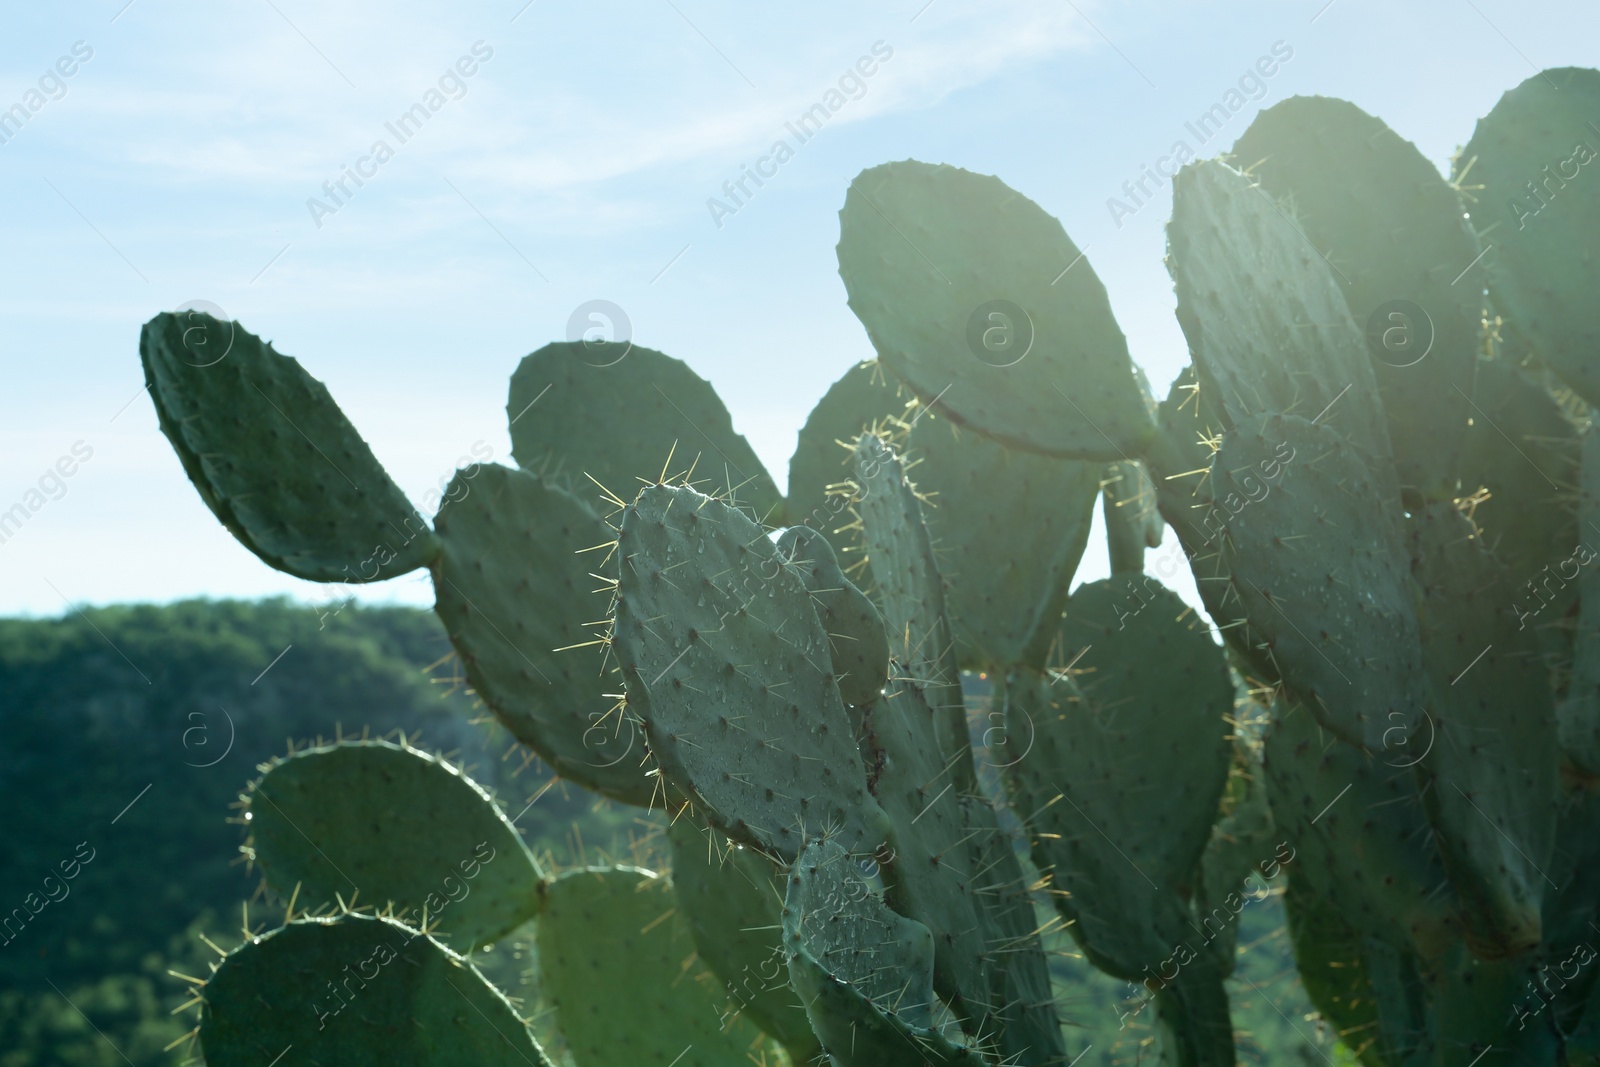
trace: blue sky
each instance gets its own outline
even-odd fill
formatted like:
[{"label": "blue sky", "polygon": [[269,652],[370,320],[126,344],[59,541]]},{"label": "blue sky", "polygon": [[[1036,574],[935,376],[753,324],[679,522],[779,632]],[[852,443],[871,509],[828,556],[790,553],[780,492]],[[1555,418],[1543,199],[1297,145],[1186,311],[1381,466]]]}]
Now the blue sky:
[{"label": "blue sky", "polygon": [[[1143,2],[1020,3],[1011,0],[761,5],[698,0],[432,4],[239,0],[223,4],[99,1],[11,11],[0,49],[0,109],[43,102],[0,147],[7,254],[0,262],[0,358],[8,402],[0,431],[0,512],[25,498],[60,457],[92,453],[0,548],[0,612],[56,614],[70,603],[323,591],[268,569],[222,531],[185,479],[140,388],[138,327],[155,312],[206,299],[296,357],[327,384],[401,486],[418,501],[477,443],[510,463],[504,409],[507,380],[521,355],[563,335],[574,308],[600,298],[626,309],[634,340],[682,358],[712,382],[781,485],[797,429],[828,384],[871,350],[836,273],[837,213],[849,180],[864,167],[907,156],[996,174],[1060,218],[1105,283],[1134,356],[1161,391],[1187,359],[1162,258],[1171,189],[1117,221],[1106,202],[1184,138],[1203,156],[1225,151],[1258,109],[1299,93],[1343,96],[1382,118],[1442,167],[1501,93],[1545,66],[1600,65],[1600,10],[1591,4],[1514,0]],[[891,51],[824,127],[732,214],[715,219],[708,205],[874,46]],[[1196,144],[1184,125],[1220,100],[1278,43],[1293,53],[1207,146]],[[443,102],[405,143],[386,128],[433,89]],[[432,603],[425,575],[369,588],[371,598]],[[357,166],[370,176],[332,199],[323,188]],[[1081,576],[1104,573],[1097,545]],[[379,164],[371,151],[380,138],[394,151]]]}]

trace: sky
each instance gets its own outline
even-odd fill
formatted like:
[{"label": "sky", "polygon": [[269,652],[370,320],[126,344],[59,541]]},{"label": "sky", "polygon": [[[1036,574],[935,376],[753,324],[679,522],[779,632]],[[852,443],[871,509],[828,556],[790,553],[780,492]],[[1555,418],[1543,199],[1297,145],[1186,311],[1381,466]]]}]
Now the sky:
[{"label": "sky", "polygon": [[[873,351],[837,276],[838,209],[857,172],[906,157],[997,175],[1061,220],[1105,285],[1133,355],[1160,393],[1188,360],[1163,259],[1170,184],[1129,214],[1107,204],[1183,139],[1202,157],[1224,153],[1258,110],[1295,95],[1340,96],[1383,118],[1442,169],[1500,95],[1544,67],[1600,65],[1600,7],[1571,0],[1235,0],[1128,0],[747,4],[710,0],[512,0],[444,6],[399,0],[232,0],[226,3],[98,0],[10,11],[0,47],[0,111],[20,103],[29,117],[0,143],[0,193],[7,255],[0,259],[1,513],[46,483],[45,502],[0,544],[0,614],[58,615],[70,605],[283,593],[326,600],[326,590],[271,570],[233,540],[205,508],[158,429],[138,360],[138,328],[155,313],[203,300],[292,355],[327,386],[403,490],[418,502],[475,449],[510,464],[505,405],[508,378],[523,355],[566,334],[575,309],[599,299],[623,309],[633,341],[681,358],[710,381],[781,486],[799,426],[830,383]],[[881,59],[825,126],[731,213],[709,204],[854,66],[874,54]],[[1239,86],[1260,57],[1277,55],[1274,75],[1245,84],[1246,104],[1203,146],[1184,127]],[[363,599],[432,604],[425,572],[363,589]],[[388,128],[433,91],[443,103],[403,139]],[[1104,551],[1096,537],[1079,578],[1104,576]],[[49,477],[63,456],[74,474]]]}]

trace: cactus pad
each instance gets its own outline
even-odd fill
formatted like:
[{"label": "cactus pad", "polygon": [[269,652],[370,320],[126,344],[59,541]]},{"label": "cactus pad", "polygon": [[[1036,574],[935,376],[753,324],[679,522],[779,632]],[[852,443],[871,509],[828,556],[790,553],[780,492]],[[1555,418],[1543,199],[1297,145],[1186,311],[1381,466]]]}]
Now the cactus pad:
[{"label": "cactus pad", "polygon": [[844,850],[831,841],[810,841],[792,868],[783,913],[784,938],[791,981],[831,1062],[840,1067],[982,1067],[990,1061],[974,1050],[954,1043],[932,1027],[933,934],[919,922],[902,917],[885,906],[875,880]]},{"label": "cactus pad", "polygon": [[1175,944],[1193,932],[1182,916],[1187,903],[1177,886],[1193,885],[1229,771],[1231,752],[1228,737],[1234,694],[1223,654],[1193,610],[1150,577],[1112,578],[1083,586],[1069,600],[1062,628],[1063,655],[1075,659],[1080,684],[1016,669],[1006,676],[1007,735],[1033,739],[1032,749],[1016,761],[1011,777],[1018,807],[1035,836],[1035,860],[1070,897],[1055,898],[1076,922],[1072,931],[1096,965],[1130,982],[1144,977],[1142,969],[1172,955]]},{"label": "cactus pad", "polygon": [[617,701],[618,679],[605,673],[599,648],[571,647],[596,642],[604,629],[607,601],[596,573],[615,575],[616,560],[605,544],[616,535],[585,503],[549,482],[523,471],[486,463],[469,485],[457,477],[436,520],[443,549],[434,565],[435,610],[444,623],[474,689],[515,738],[532,748],[562,776],[626,803],[647,805],[659,788],[646,773],[643,729]]},{"label": "cactus pad", "polygon": [[1550,630],[1573,602],[1576,591],[1560,564],[1572,556],[1579,540],[1578,520],[1571,505],[1570,488],[1579,481],[1580,446],[1577,431],[1547,390],[1534,378],[1504,358],[1481,361],[1473,403],[1473,422],[1468,432],[1460,466],[1461,492],[1467,497],[1484,488],[1490,495],[1473,509],[1472,516],[1490,550],[1526,584],[1509,593],[1531,628]]},{"label": "cactus pad", "polygon": [[1474,951],[1487,959],[1514,956],[1540,942],[1540,905],[1545,892],[1559,796],[1557,731],[1549,686],[1534,631],[1519,625],[1507,570],[1476,540],[1471,522],[1448,500],[1415,510],[1408,522],[1414,573],[1420,594],[1418,606],[1438,737],[1420,766],[1431,781],[1426,797],[1445,863],[1465,907],[1466,935]]},{"label": "cactus pad", "polygon": [[666,778],[686,795],[704,801],[709,818],[733,838],[780,856],[793,857],[807,832],[831,827],[853,848],[876,849],[888,831],[882,813],[867,793],[866,775],[831,667],[831,647],[798,568],[784,559],[762,529],[739,510],[685,487],[651,486],[624,512],[620,535],[620,575],[615,604],[614,649],[622,666],[629,706],[646,722],[650,745]]},{"label": "cactus pad", "polygon": [[1287,684],[1339,738],[1381,753],[1390,729],[1417,730],[1427,695],[1406,555],[1396,519],[1400,507],[1391,487],[1375,476],[1358,451],[1328,427],[1293,416],[1256,416],[1227,434],[1211,465],[1213,493],[1224,509],[1224,564],[1256,635]]},{"label": "cactus pad", "polygon": [[843,698],[847,705],[862,706],[876,702],[886,681],[889,663],[889,649],[883,619],[870,600],[845,577],[827,537],[811,527],[795,526],[786,531],[777,542],[779,553],[791,562],[810,591],[815,608],[829,638],[833,670]]},{"label": "cactus pad", "polygon": [[1470,141],[1459,154],[1457,181],[1471,197],[1472,225],[1494,249],[1485,259],[1491,300],[1506,317],[1503,330],[1516,348],[1530,347],[1590,404],[1600,404],[1600,310],[1592,296],[1600,287],[1600,199],[1592,186],[1600,145],[1600,70],[1562,67],[1540,72],[1504,94],[1488,115],[1479,121]]},{"label": "cactus pad", "polygon": [[1269,800],[1276,825],[1295,849],[1294,870],[1331,901],[1352,928],[1431,958],[1460,937],[1458,903],[1426,813],[1416,770],[1407,764],[1417,760],[1428,742],[1426,722],[1405,747],[1396,745],[1387,763],[1324,733],[1305,708],[1280,706],[1265,742],[1264,759]]},{"label": "cactus pad", "polygon": [[872,764],[881,768],[872,784],[873,792],[895,826],[892,857],[888,860],[885,878],[889,897],[898,911],[939,932],[933,964],[935,984],[957,1015],[980,1032],[992,1028],[996,980],[983,915],[985,901],[978,895],[970,851],[961,847],[969,837],[961,803],[936,737],[934,715],[920,689],[898,678],[878,703],[867,710],[862,747]]},{"label": "cactus pad", "polygon": [[794,1064],[810,1062],[819,1050],[807,1017],[788,984],[781,933],[781,921],[785,886],[782,871],[754,850],[731,846],[720,834],[703,828],[685,813],[674,819],[667,832],[672,854],[672,879],[676,901],[702,960],[721,981],[727,995],[729,1013],[739,1012],[786,1047]]},{"label": "cactus pad", "polygon": [[993,176],[909,160],[867,169],[852,182],[842,211],[838,258],[851,309],[863,323],[882,362],[923,401],[937,403],[949,418],[1010,447],[1065,457],[1108,461],[1143,452],[1153,434],[1122,333],[1113,317],[1104,286],[1055,218]]},{"label": "cactus pad", "polygon": [[1322,97],[1292,97],[1260,113],[1236,144],[1232,155],[1285,210],[1291,210],[1307,241],[1333,263],[1355,323],[1372,333],[1373,362],[1401,483],[1448,493],[1454,486],[1456,457],[1468,424],[1482,308],[1483,270],[1477,238],[1465,222],[1460,197],[1422,153],[1376,118],[1347,101]]},{"label": "cactus pad", "polygon": [[201,1039],[206,1063],[214,1067],[261,1067],[293,1049],[293,1063],[366,1065],[403,1064],[419,1067],[453,1067],[467,1063],[489,1067],[548,1067],[550,1063],[510,1004],[467,961],[415,929],[384,918],[348,914],[335,919],[302,919],[249,941],[225,957],[203,989]]},{"label": "cactus pad", "polygon": [[[1103,465],[1015,451],[965,432],[930,411],[916,421],[904,447],[909,476],[924,502],[922,512],[947,585],[946,598],[961,667],[989,671],[1019,662],[1042,668],[1073,576],[1088,543]],[[869,541],[876,535],[868,522],[866,536]]]},{"label": "cactus pad", "polygon": [[433,534],[320,382],[307,374],[296,359],[282,355],[238,325],[193,311],[158,315],[143,326],[140,345],[146,380],[162,428],[208,507],[241,542],[271,567],[314,581],[356,583],[389,579],[425,564],[439,549]]},{"label": "cactus pad", "polygon": [[859,858],[831,839],[809,841],[791,867],[783,910],[783,941],[790,956],[805,954],[831,974],[850,983],[859,993],[882,1010],[896,1014],[912,1026],[926,1029],[932,1024],[935,1001],[933,993],[934,936],[926,925],[896,913],[885,904],[875,876],[868,874]]},{"label": "cactus pad", "polygon": [[1173,217],[1168,228],[1168,264],[1178,296],[1177,314],[1207,398],[1234,424],[1260,412],[1287,413],[1330,424],[1368,453],[1386,459],[1391,451],[1371,359],[1332,268],[1281,209],[1245,176],[1216,161],[1186,165],[1175,180]]},{"label": "cactus pad", "polygon": [[252,850],[269,883],[285,898],[298,890],[300,899],[315,905],[360,898],[377,905],[392,904],[410,921],[440,930],[457,949],[464,950],[498,939],[532,917],[538,904],[532,889],[543,873],[501,810],[478,785],[455,768],[419,750],[382,741],[366,741],[308,749],[274,762],[246,795]]},{"label": "cactus pad", "polygon": [[1113,575],[1143,573],[1145,550],[1161,545],[1164,526],[1157,504],[1157,494],[1145,463],[1136,460],[1115,462],[1106,468],[1100,486],[1111,571]]},{"label": "cactus pad", "polygon": [[1377,1007],[1362,950],[1362,936],[1346,922],[1337,909],[1308,884],[1303,870],[1291,867],[1284,899],[1287,929],[1297,968],[1309,1000],[1340,1035],[1353,1035],[1352,1046],[1367,1067],[1387,1067],[1390,1062],[1370,1037],[1353,1037],[1366,1034],[1378,1025]]},{"label": "cactus pad", "polygon": [[675,913],[676,900],[668,879],[635,867],[613,867],[570,870],[542,886],[546,904],[535,929],[542,994],[552,1005],[576,1067],[622,1067],[639,1064],[674,1064],[678,1067],[739,1067],[777,1052],[748,1021],[718,1018],[725,994],[713,974],[694,960],[695,944],[685,922]]},{"label": "cactus pad", "polygon": [[809,414],[798,436],[796,448],[789,463],[787,513],[790,524],[810,526],[832,536],[849,521],[845,495],[829,496],[827,487],[849,481],[853,476],[851,448],[859,435],[900,414],[912,400],[879,362],[871,361],[856,365],[830,387]]},{"label": "cactus pad", "polygon": [[744,437],[735,432],[730,416],[712,386],[679,360],[647,348],[623,342],[576,342],[551,343],[524,358],[512,377],[507,408],[514,455],[521,468],[569,482],[574,491],[585,495],[591,477],[622,500],[630,500],[642,485],[693,469],[694,484],[748,506],[761,521],[777,522],[782,510],[782,496]]},{"label": "cactus pad", "polygon": [[873,573],[887,628],[891,653],[904,673],[918,682],[935,711],[940,747],[952,761],[958,788],[964,788],[972,779],[971,761],[969,747],[955,642],[946,610],[945,588],[917,494],[906,478],[903,459],[876,435],[863,434],[854,449],[857,487],[855,506],[863,527],[863,543],[869,558],[880,560]]}]

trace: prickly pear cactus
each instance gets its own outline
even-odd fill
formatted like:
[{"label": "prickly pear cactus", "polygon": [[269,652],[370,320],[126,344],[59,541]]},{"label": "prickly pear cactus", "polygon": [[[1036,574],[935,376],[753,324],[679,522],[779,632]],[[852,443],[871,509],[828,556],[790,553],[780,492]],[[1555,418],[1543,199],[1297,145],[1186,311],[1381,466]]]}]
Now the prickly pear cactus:
[{"label": "prickly pear cactus", "polygon": [[[1156,405],[1086,255],[1040,207],[992,177],[912,160],[871,168],[850,184],[840,216],[839,274],[877,356],[847,372],[806,420],[783,498],[710,386],[676,359],[632,344],[551,344],[524,359],[512,380],[507,418],[520,471],[481,464],[458,473],[430,530],[315,378],[241,328],[195,313],[156,316],[140,349],[158,422],[204,502],[245,547],[279,570],[319,581],[375,581],[426,565],[467,682],[500,722],[562,777],[613,798],[670,812],[675,875],[616,867],[545,874],[487,795],[437,757],[387,744],[319,746],[268,766],[246,796],[251,852],[289,917],[222,960],[199,990],[207,1062],[260,1065],[289,1049],[323,1063],[545,1063],[513,1006],[454,953],[527,928],[540,946],[541,997],[575,1066],[819,1061],[840,1067],[1067,1063],[1046,956],[1063,922],[1092,963],[1151,994],[1164,1061],[1218,1067],[1235,1063],[1228,993],[1241,907],[1287,869],[1288,935],[1318,1013],[1367,1067],[1594,1064],[1600,1056],[1594,929],[1600,918],[1600,584],[1588,535],[1600,536],[1596,288],[1600,219],[1586,176],[1600,152],[1600,71],[1556,69],[1529,78],[1480,122],[1448,181],[1402,136],[1345,101],[1299,97],[1262,112],[1226,158],[1188,163],[1176,177],[1167,260],[1192,361]],[[964,667],[996,680],[1004,743],[977,746],[1004,763],[1009,815],[985,792],[960,679]],[[1170,524],[1212,624],[1142,570]],[[1111,578],[1074,587],[1098,497],[1103,503]],[[308,979],[333,997],[294,1007]]]}]

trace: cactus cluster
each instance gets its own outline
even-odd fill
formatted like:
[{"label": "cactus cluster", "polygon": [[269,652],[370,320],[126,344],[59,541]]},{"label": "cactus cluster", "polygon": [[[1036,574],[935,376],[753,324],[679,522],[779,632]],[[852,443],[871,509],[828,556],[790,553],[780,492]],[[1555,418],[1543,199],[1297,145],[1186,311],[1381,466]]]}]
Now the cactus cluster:
[{"label": "cactus cluster", "polygon": [[[1064,927],[1094,966],[1135,986],[1171,1063],[1235,1063],[1228,995],[1240,911],[1269,891],[1284,894],[1297,966],[1320,1015],[1368,1067],[1600,1064],[1600,994],[1592,946],[1600,919],[1600,586],[1588,533],[1600,534],[1600,329],[1595,318],[1600,222],[1590,169],[1600,137],[1600,71],[1565,69],[1530,77],[1481,120],[1448,179],[1384,123],[1343,101],[1296,97],[1263,112],[1226,157],[1187,164],[1175,181],[1168,261],[1192,362],[1158,401],[1133,363],[1101,282],[1056,220],[996,178],[907,160],[865,170],[845,194],[838,257],[849,300],[878,354],[833,386],[802,429],[783,496],[708,384],[675,359],[640,346],[554,343],[523,359],[506,405],[517,465],[461,470],[431,524],[418,516],[317,380],[241,328],[196,313],[157,315],[140,344],[161,427],[217,519],[269,565],[314,581],[371,582],[426,566],[466,679],[504,727],[561,776],[608,798],[670,812],[671,875],[628,866],[544,872],[491,798],[453,767],[409,746],[366,741],[305,749],[267,767],[245,796],[249,853],[290,908],[285,925],[229,953],[200,988],[202,1045],[212,1067],[267,1063],[291,1046],[301,1062],[546,1062],[515,1008],[460,955],[533,923],[542,996],[577,1067],[619,1064],[1056,1065],[1069,1061],[1042,940]],[[1211,622],[1143,568],[1169,525]],[[1072,587],[1098,500],[1103,503],[1112,577]],[[991,678],[995,706],[976,745],[962,678]]]}]

